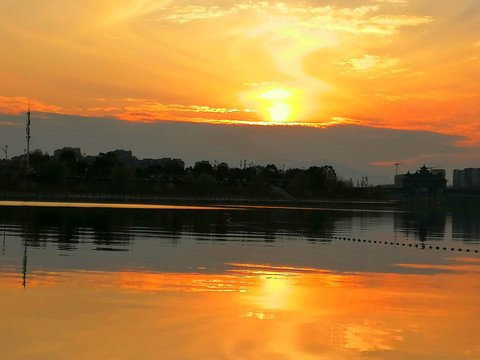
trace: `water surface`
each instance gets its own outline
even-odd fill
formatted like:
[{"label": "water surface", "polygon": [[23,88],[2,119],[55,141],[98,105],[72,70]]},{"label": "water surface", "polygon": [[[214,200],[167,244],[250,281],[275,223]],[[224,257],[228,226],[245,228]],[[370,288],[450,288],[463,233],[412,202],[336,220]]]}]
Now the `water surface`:
[{"label": "water surface", "polygon": [[479,216],[473,212],[457,213],[430,210],[413,212],[384,210],[210,207],[196,208],[162,207],[153,209],[129,208],[44,207],[38,205],[30,207],[0,206],[0,304],[2,356],[9,359],[127,359],[150,358],[181,359],[479,359],[480,269]]}]

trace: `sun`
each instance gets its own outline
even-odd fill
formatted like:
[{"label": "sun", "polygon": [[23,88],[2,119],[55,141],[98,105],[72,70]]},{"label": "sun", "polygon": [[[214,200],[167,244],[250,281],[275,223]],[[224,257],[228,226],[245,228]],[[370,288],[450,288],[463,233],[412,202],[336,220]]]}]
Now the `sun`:
[{"label": "sun", "polygon": [[259,94],[255,97],[262,101],[264,110],[267,112],[271,122],[286,122],[291,117],[293,110],[292,100],[294,95],[292,91],[282,88],[273,88]]},{"label": "sun", "polygon": [[275,101],[272,106],[266,109],[269,112],[271,121],[276,122],[284,122],[288,120],[292,112],[292,107],[289,105],[285,103]]},{"label": "sun", "polygon": [[281,85],[276,82],[268,84],[252,84],[257,88],[245,92],[240,95],[241,101],[250,109],[258,114],[261,118],[258,122],[265,125],[279,125],[297,122],[299,117],[303,112],[303,107],[299,105],[304,97],[303,93],[300,89],[286,85]]}]

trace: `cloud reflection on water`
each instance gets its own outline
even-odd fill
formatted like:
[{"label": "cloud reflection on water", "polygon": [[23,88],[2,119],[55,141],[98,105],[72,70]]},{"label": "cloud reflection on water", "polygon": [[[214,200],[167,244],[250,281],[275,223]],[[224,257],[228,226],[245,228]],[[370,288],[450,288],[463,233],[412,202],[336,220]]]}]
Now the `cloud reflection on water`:
[{"label": "cloud reflection on water", "polygon": [[[1,270],[0,296],[5,306],[1,311],[7,327],[41,317],[48,321],[47,330],[38,332],[42,322],[31,322],[20,331],[22,337],[38,347],[33,353],[38,352],[53,333],[55,323],[70,334],[69,340],[61,336],[62,341],[73,346],[71,359],[79,359],[88,354],[98,358],[100,354],[120,355],[116,342],[104,341],[105,335],[117,337],[120,342],[126,341],[131,352],[135,346],[146,346],[151,356],[161,354],[163,358],[260,359],[318,359],[377,358],[388,359],[413,358],[472,359],[480,356],[480,347],[476,338],[480,327],[476,320],[479,316],[480,280],[476,258],[454,258],[449,267],[441,267],[448,272],[431,275],[388,273],[344,273],[321,269],[263,264],[231,263],[225,273],[210,273],[201,268],[189,273],[174,273],[133,270],[114,272],[86,271],[33,271],[29,276],[28,286],[20,303],[13,294],[20,288],[21,276],[8,267]],[[138,348],[137,356],[146,356],[145,349]],[[19,354],[8,346],[6,354]],[[159,348],[151,347],[161,336]],[[83,348],[74,348],[80,340]],[[69,312],[75,307],[75,315]]]}]

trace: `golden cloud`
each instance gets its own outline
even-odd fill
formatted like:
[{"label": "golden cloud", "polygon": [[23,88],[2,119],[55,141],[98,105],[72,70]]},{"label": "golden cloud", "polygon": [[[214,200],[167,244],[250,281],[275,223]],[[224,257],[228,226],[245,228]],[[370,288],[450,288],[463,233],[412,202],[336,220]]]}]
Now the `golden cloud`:
[{"label": "golden cloud", "polygon": [[12,97],[0,96],[0,113],[7,114],[18,115],[22,113],[26,113],[29,107],[37,112],[52,113],[57,113],[62,109],[58,106],[52,105],[47,105],[37,100],[33,99],[29,99],[25,97]]},{"label": "golden cloud", "polygon": [[401,4],[408,4],[409,2],[409,0],[370,0],[372,1],[380,3],[384,3]]},{"label": "golden cloud", "polygon": [[[285,3],[271,3],[265,1],[261,2],[252,2],[234,5],[229,8],[223,9],[218,6],[203,6],[197,5],[166,7],[160,10],[156,20],[184,24],[196,20],[204,20],[238,14],[250,11],[259,14],[267,14],[270,19],[276,17],[291,18],[296,20],[306,27],[341,32],[366,33],[380,35],[391,35],[397,33],[401,27],[410,26],[415,26],[431,22],[432,18],[428,16],[402,15],[380,15],[368,17],[368,15],[379,11],[379,6],[375,5],[362,6],[354,8],[341,8],[332,6],[314,7],[300,7],[290,6]],[[404,4],[404,0],[378,0],[378,2],[386,2]]]}]

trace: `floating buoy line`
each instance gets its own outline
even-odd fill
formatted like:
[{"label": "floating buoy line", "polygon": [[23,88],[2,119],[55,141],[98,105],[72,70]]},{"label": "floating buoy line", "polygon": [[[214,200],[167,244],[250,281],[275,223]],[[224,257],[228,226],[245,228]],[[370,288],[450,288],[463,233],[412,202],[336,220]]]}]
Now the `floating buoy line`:
[{"label": "floating buoy line", "polygon": [[389,241],[383,241],[373,240],[359,239],[347,237],[335,236],[329,237],[321,236],[317,234],[299,233],[295,233],[291,235],[306,236],[304,237],[318,238],[328,240],[340,240],[350,242],[366,243],[373,244],[377,244],[403,247],[408,248],[415,248],[425,250],[430,250],[453,251],[472,253],[479,253],[479,249],[472,250],[468,248],[457,247],[437,246],[422,243],[420,244],[416,244],[403,242]]}]

